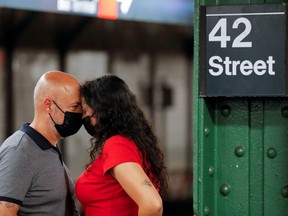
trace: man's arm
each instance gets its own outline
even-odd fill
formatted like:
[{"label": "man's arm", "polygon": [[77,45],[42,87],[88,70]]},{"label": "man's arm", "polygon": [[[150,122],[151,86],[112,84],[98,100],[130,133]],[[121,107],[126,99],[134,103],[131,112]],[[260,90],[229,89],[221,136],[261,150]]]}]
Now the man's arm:
[{"label": "man's arm", "polygon": [[17,212],[19,211],[20,206],[14,203],[4,201],[0,201],[0,215],[3,216],[17,216]]},{"label": "man's arm", "polygon": [[[1,156],[0,163],[0,216],[16,216],[18,212],[25,197],[26,192],[28,191],[32,181],[33,173],[33,166],[31,166],[31,157],[24,152],[21,148],[17,148],[12,146],[12,147],[3,148],[0,155]],[[1,149],[3,145],[2,143]]]}]

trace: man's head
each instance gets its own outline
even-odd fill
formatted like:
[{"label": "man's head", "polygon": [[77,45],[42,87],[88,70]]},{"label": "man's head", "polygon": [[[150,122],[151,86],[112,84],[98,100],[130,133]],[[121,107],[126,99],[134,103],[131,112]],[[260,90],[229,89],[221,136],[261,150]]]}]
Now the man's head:
[{"label": "man's head", "polygon": [[80,88],[80,84],[78,80],[74,77],[66,73],[58,71],[49,71],[44,74],[39,80],[36,85],[34,91],[34,108],[35,110],[34,119],[30,126],[34,128],[43,135],[51,142],[56,142],[62,137],[72,135],[75,131],[77,132],[81,125],[79,121],[81,122],[82,110],[81,103]]}]

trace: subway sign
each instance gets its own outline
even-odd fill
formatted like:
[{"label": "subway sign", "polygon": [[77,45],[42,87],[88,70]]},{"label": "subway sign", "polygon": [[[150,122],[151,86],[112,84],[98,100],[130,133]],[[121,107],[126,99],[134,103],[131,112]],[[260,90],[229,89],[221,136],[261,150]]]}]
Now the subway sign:
[{"label": "subway sign", "polygon": [[286,34],[286,5],[282,4],[265,4],[261,5],[245,5],[213,6],[201,7],[200,18],[200,51],[199,56],[200,78],[200,96],[263,96],[288,96],[287,91],[287,76],[286,57],[287,53]]}]

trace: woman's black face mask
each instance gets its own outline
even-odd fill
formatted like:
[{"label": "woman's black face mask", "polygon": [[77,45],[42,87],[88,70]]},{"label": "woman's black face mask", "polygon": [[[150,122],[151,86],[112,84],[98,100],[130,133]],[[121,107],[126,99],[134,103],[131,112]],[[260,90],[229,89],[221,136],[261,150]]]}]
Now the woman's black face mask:
[{"label": "woman's black face mask", "polygon": [[64,119],[63,124],[56,124],[53,118],[52,118],[50,114],[49,113],[50,117],[54,123],[56,129],[60,135],[62,137],[66,137],[74,134],[78,132],[82,125],[82,113],[68,112],[67,111],[65,112],[57,105],[55,101],[53,101],[53,102],[57,107],[60,111],[64,113]]},{"label": "woman's black face mask", "polygon": [[83,124],[88,134],[89,134],[93,137],[95,134],[95,126],[92,125],[90,119],[91,121],[91,117],[95,114],[91,114],[93,115],[89,115],[83,118],[82,121]]}]

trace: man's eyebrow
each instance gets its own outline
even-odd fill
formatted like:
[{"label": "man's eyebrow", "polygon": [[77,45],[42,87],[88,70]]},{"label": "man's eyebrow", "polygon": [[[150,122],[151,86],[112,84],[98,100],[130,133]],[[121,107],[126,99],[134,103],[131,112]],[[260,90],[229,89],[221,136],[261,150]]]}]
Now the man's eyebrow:
[{"label": "man's eyebrow", "polygon": [[73,102],[75,103],[71,103],[69,106],[73,107],[76,106],[82,106],[82,103],[80,102]]}]

